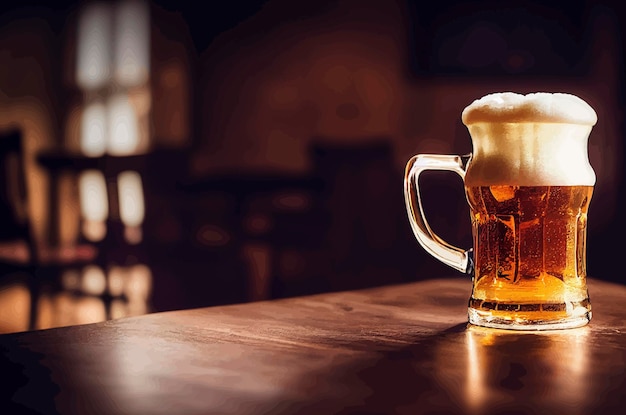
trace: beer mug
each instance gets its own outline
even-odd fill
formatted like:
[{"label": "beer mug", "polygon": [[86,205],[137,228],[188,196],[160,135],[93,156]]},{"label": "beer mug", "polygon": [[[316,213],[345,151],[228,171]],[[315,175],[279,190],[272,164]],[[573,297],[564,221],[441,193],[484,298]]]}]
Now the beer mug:
[{"label": "beer mug", "polygon": [[[469,323],[480,326],[521,330],[538,330],[571,328],[586,325],[592,316],[586,281],[586,236],[588,208],[596,178],[588,159],[587,146],[588,137],[597,120],[596,112],[584,101],[574,95],[558,93],[537,93],[525,95],[507,92],[486,95],[467,106],[461,114],[472,140],[472,153],[468,156],[420,154],[412,157],[407,164],[404,182],[405,201],[410,223],[416,239],[427,252],[444,263],[471,276],[473,284],[468,306]],[[473,248],[466,250],[454,246],[441,239],[430,227],[423,213],[419,183],[419,175],[426,170],[455,171],[463,180],[472,226]]]}]

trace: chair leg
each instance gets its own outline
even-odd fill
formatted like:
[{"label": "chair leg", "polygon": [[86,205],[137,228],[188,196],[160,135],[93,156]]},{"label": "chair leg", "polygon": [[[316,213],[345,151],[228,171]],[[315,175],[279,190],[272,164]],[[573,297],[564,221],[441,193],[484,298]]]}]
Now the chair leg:
[{"label": "chair leg", "polygon": [[30,302],[29,319],[28,326],[28,330],[35,330],[37,327],[38,310],[39,312],[38,306],[40,293],[40,289],[37,278],[32,274],[29,282]]}]

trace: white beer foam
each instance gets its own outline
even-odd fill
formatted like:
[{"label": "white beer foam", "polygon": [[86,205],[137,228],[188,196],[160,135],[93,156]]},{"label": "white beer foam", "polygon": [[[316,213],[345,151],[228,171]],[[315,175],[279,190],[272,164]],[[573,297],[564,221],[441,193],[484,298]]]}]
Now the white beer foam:
[{"label": "white beer foam", "polygon": [[577,124],[594,126],[597,121],[597,114],[589,104],[577,96],[566,93],[556,93],[538,92],[525,95],[511,92],[501,92],[490,94],[476,100],[462,111],[462,120],[465,125],[483,122],[532,122]]},{"label": "white beer foam", "polygon": [[473,147],[472,158],[465,175],[465,183],[470,186],[503,185],[535,186],[556,185],[594,185],[596,177],[588,158],[587,147],[589,134],[597,121],[597,114],[585,101],[571,94],[557,93],[536,93],[525,95],[508,92],[487,95],[475,101],[462,112],[462,119],[471,134]]}]

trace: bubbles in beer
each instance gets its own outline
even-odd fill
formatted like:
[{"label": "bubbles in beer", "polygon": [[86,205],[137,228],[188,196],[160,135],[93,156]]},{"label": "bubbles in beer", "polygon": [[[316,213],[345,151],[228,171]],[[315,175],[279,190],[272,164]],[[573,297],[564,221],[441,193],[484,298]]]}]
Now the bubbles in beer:
[{"label": "bubbles in beer", "polygon": [[592,193],[592,186],[507,186],[479,186],[466,188],[471,209],[475,251],[474,300],[495,304],[505,298],[509,304],[551,304],[560,309],[569,301],[579,302],[587,300],[585,265],[586,214]]},{"label": "bubbles in beer", "polygon": [[465,171],[464,181],[471,210],[474,242],[474,286],[469,305],[470,321],[493,326],[503,325],[563,321],[576,325],[583,324],[591,317],[586,284],[586,260],[585,255],[587,211],[596,177],[588,159],[587,144],[592,127],[597,121],[597,114],[584,100],[571,94],[553,93],[536,93],[524,95],[504,92],[487,95],[473,102],[463,110],[462,119],[472,137],[472,157]]}]

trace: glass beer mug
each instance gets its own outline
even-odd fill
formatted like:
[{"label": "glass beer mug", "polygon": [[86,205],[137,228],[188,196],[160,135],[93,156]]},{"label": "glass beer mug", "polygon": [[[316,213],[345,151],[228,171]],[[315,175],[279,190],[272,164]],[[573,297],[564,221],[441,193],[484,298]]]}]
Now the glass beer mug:
[{"label": "glass beer mug", "polygon": [[[473,151],[470,156],[418,154],[407,163],[404,184],[405,202],[411,226],[417,240],[426,251],[449,266],[472,276],[473,286],[468,306],[469,322],[478,326],[522,330],[539,330],[571,328],[586,325],[592,316],[586,281],[586,243],[587,213],[596,177],[588,159],[587,148],[588,137],[597,120],[596,112],[582,99],[570,94],[539,93],[524,95],[507,92],[487,95],[475,101],[463,110],[462,120],[471,135]],[[425,170],[445,170],[457,173],[463,180],[471,217],[473,249],[464,250],[447,243],[435,234],[424,217],[418,177]]]}]

